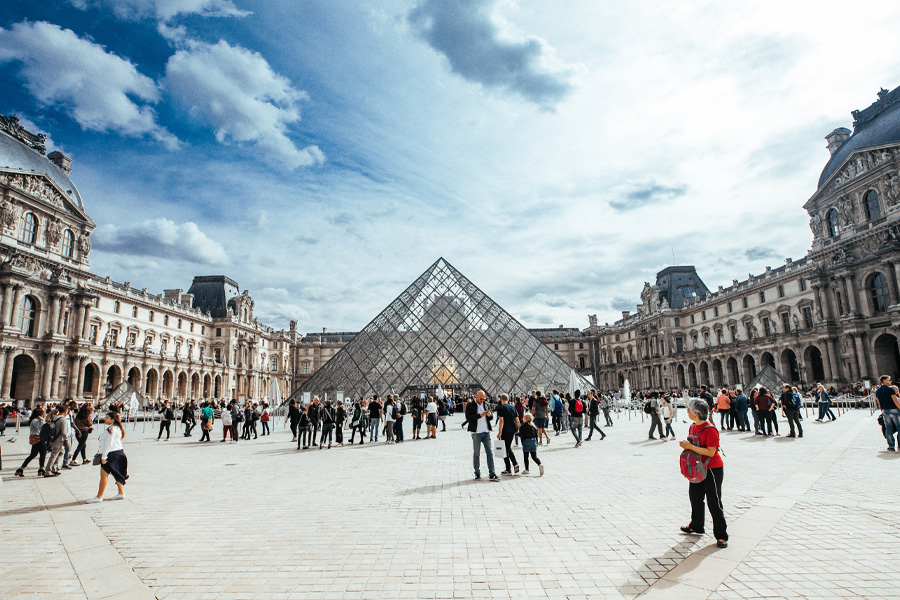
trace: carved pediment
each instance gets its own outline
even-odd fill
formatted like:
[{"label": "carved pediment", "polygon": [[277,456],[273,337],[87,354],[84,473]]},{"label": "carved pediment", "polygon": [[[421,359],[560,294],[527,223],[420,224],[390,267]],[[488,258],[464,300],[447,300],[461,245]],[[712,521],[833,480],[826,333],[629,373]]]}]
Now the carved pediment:
[{"label": "carved pediment", "polygon": [[863,174],[875,168],[900,156],[900,148],[894,147],[868,151],[860,151],[854,152],[846,159],[841,167],[831,179],[831,183],[827,186],[824,192],[826,195]]},{"label": "carved pediment", "polygon": [[[4,185],[19,192],[44,203],[58,210],[63,210],[81,222],[91,222],[73,200],[50,179],[40,174],[35,174],[11,172],[2,172],[0,176],[0,185]],[[7,223],[5,215],[2,222]]]}]

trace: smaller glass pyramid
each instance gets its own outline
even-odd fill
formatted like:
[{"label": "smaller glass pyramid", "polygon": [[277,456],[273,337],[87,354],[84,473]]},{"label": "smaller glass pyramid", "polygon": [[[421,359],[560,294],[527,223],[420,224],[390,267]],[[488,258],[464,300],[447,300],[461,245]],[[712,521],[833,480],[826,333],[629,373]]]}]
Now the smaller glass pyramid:
[{"label": "smaller glass pyramid", "polygon": [[[441,257],[379,314],[358,334],[294,393],[291,398],[301,398],[305,392],[313,396],[340,392],[352,399],[397,393],[402,395],[426,391],[432,395],[437,387],[456,393],[468,393],[481,388],[494,397],[501,393],[515,394],[535,390],[565,390],[568,386],[573,369],[516,320],[445,260]],[[576,373],[577,382],[582,390],[592,389],[589,382]]]}]

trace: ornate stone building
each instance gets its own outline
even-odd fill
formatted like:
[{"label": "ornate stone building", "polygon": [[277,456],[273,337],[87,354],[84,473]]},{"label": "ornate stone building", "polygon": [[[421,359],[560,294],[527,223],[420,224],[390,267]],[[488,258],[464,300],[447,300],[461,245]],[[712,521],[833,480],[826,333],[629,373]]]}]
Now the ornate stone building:
[{"label": "ornate stone building", "polygon": [[81,197],[69,176],[72,161],[57,151],[45,156],[44,137],[25,131],[15,118],[0,117],[0,341],[0,397],[28,405],[38,400],[99,399],[125,379],[149,399],[264,398],[276,382],[284,397],[294,388],[305,345],[296,332],[296,322],[287,333],[265,326],[253,316],[253,299],[228,277],[196,277],[187,295],[177,288],[158,295],[91,274],[89,258],[94,223],[87,214]]},{"label": "ornate stone building", "polygon": [[645,284],[636,314],[627,313],[612,325],[598,326],[594,317],[584,333],[590,341],[595,380],[602,389],[616,389],[628,378],[633,388],[747,384],[764,365],[773,365],[784,377],[800,384],[873,381],[882,373],[900,377],[900,286],[900,87],[892,91],[880,90],[877,101],[865,110],[852,112],[854,132],[842,127],[826,136],[830,156],[813,195],[805,204],[814,238],[809,254],[799,261],[785,260],[785,264],[743,281],[734,280],[730,286],[709,291],[692,267],[671,267],[660,272],[654,285]]}]

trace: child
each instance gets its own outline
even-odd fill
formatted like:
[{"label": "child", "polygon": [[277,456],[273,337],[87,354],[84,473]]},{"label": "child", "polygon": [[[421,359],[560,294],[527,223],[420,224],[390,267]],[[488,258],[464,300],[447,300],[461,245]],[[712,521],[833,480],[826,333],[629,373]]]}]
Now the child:
[{"label": "child", "polygon": [[309,449],[310,440],[313,440],[314,434],[309,431],[310,425],[310,419],[306,408],[300,408],[300,415],[297,428],[298,430],[298,449]]},{"label": "child", "polygon": [[523,419],[524,421],[519,430],[519,434],[521,439],[525,465],[524,474],[529,474],[529,455],[538,466],[542,477],[544,473],[544,468],[537,456],[537,445],[538,429],[532,424],[533,416],[531,412],[526,412]]}]

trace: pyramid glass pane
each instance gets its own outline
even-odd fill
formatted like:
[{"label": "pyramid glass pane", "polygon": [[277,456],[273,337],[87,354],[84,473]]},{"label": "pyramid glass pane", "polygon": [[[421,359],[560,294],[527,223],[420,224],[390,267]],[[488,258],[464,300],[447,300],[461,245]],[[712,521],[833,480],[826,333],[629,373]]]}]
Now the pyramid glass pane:
[{"label": "pyramid glass pane", "polygon": [[[538,388],[567,388],[572,369],[567,364],[489,297],[443,259],[439,259],[380,313],[358,334],[294,393],[293,398],[302,397],[304,391],[316,396],[340,391],[352,399],[375,394],[402,393],[441,386],[468,389],[482,386],[489,395],[525,392]],[[585,390],[591,387],[585,379],[576,375],[580,386]]]}]

